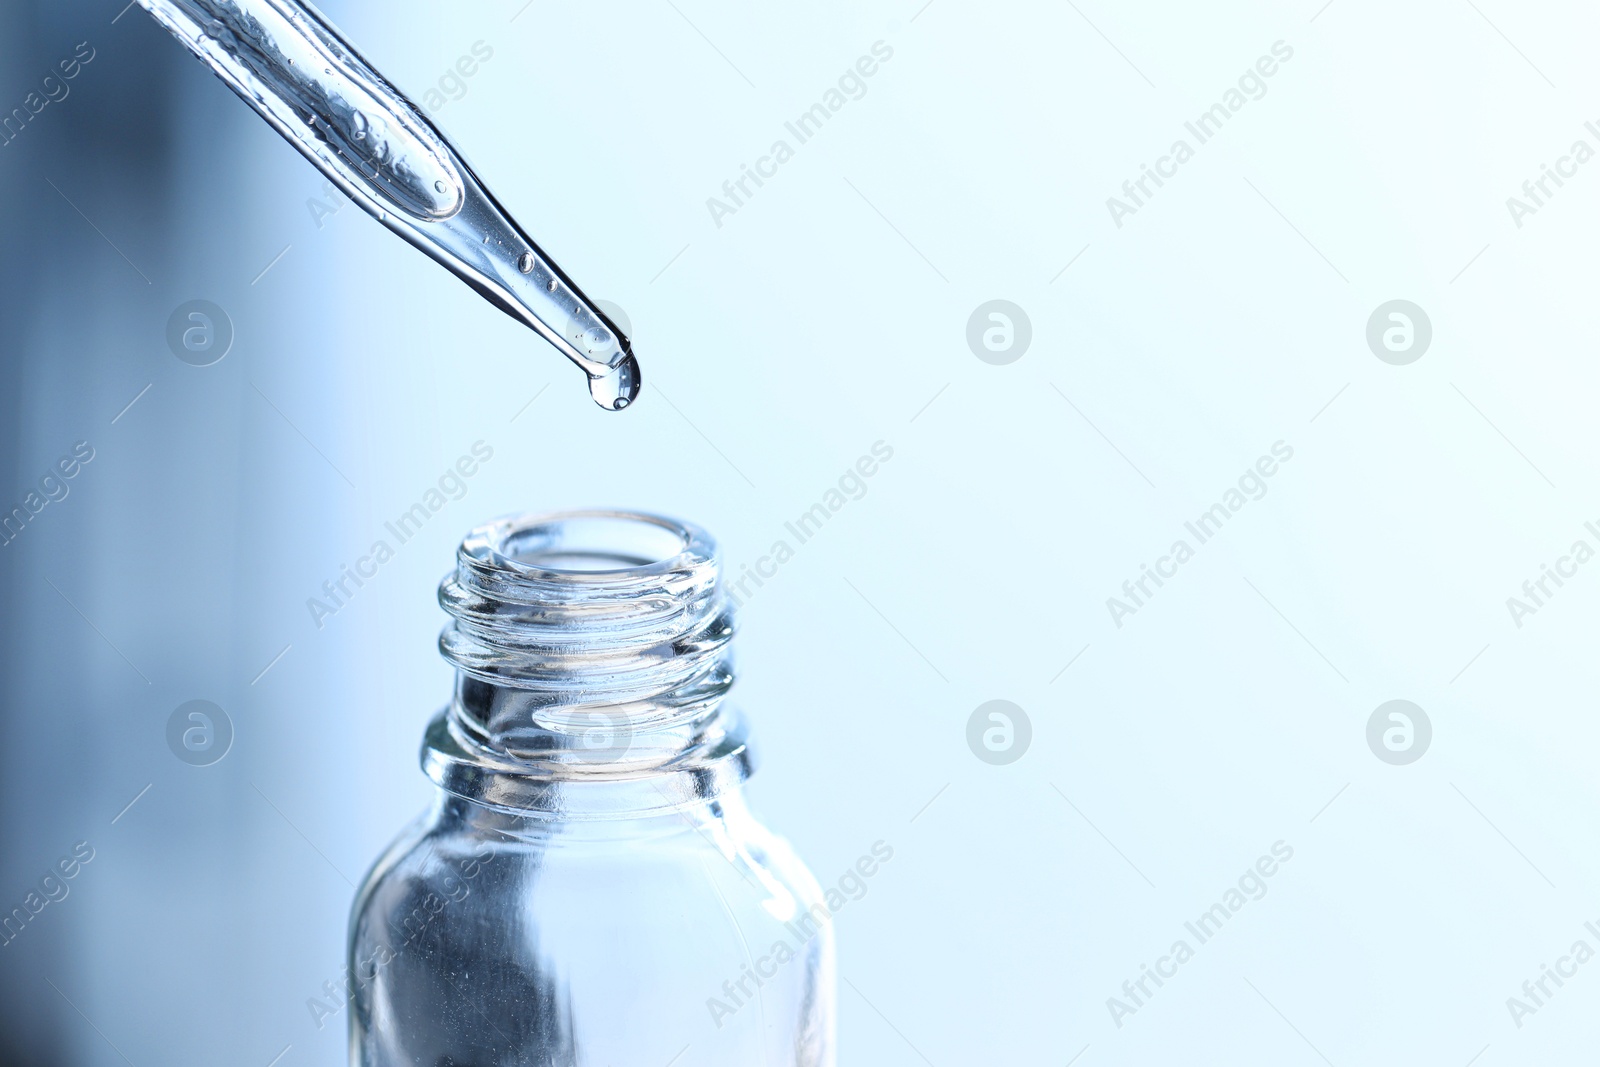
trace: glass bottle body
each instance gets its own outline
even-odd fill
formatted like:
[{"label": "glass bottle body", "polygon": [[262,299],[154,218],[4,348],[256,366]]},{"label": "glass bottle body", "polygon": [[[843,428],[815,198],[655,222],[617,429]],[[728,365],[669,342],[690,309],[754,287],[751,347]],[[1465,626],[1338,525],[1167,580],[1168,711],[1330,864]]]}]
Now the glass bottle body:
[{"label": "glass bottle body", "polygon": [[355,986],[351,1061],[361,1067],[650,1064],[705,1065],[831,1065],[832,932],[807,909],[819,896],[815,882],[787,845],[753,819],[736,793],[679,810],[630,818],[578,821],[511,815],[444,793],[381,859],[360,891],[352,920],[351,969]]}]

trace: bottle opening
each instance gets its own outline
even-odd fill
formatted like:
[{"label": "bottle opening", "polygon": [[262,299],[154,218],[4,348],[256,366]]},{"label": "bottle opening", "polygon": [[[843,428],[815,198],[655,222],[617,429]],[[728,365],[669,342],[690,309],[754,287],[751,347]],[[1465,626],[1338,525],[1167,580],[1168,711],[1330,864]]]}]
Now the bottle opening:
[{"label": "bottle opening", "polygon": [[681,524],[645,514],[595,511],[569,513],[517,524],[504,532],[497,551],[513,562],[542,570],[585,573],[631,571],[668,563],[689,550],[694,538],[693,532]]}]

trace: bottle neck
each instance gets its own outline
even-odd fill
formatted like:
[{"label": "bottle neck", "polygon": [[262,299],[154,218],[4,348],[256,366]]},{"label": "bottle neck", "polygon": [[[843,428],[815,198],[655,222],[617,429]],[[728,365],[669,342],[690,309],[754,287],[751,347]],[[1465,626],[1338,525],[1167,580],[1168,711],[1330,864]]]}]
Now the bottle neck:
[{"label": "bottle neck", "polygon": [[723,703],[734,680],[731,645],[735,621],[718,579],[715,545],[702,530],[669,520],[635,513],[578,512],[497,520],[471,532],[458,550],[456,569],[441,583],[439,600],[452,619],[440,636],[440,651],[458,670],[451,703],[429,727],[423,747],[423,768],[439,786],[470,800],[517,811],[613,816],[701,802],[740,783],[752,770],[742,722]]}]

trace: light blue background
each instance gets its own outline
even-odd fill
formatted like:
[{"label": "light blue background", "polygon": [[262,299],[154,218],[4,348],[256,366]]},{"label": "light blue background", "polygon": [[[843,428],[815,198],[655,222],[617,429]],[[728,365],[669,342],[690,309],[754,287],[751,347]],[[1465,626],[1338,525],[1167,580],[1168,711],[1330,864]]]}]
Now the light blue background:
[{"label": "light blue background", "polygon": [[[686,0],[594,5],[329,2],[324,9],[393,81],[419,97],[481,39],[495,54],[436,116],[507,205],[583,287],[627,310],[647,387],[635,410],[602,414],[563,360],[351,206],[316,223],[323,180],[142,13],[98,2],[0,13],[0,108],[8,109],[83,38],[98,56],[0,157],[6,205],[2,497],[8,508],[77,439],[97,457],[0,557],[6,605],[0,902],[7,911],[75,840],[98,852],[61,900],[0,951],[4,1055],[32,1064],[340,1064],[345,1017],[318,1031],[305,1004],[341,967],[350,884],[430,794],[415,759],[422,726],[449,692],[433,591],[465,529],[502,512],[597,504],[665,511],[710,528],[733,566],[752,562],[880,439],[895,456],[743,609],[738,690],[764,756],[752,797],[827,882],[882,838],[896,856],[838,919],[842,1064],[1543,1064],[1576,1062],[1595,1047],[1600,965],[1586,966],[1519,1028],[1505,1003],[1599,920],[1594,642],[1600,564],[1590,564],[1518,629],[1505,603],[1600,518],[1594,428],[1594,267],[1600,164],[1586,166],[1519,229],[1504,203],[1600,118],[1590,9],[1481,1],[1109,5],[818,3],[784,8]],[[481,439],[495,457],[320,631],[304,603]],[[1104,603],[1281,439],[1295,456],[1139,613],[1115,627]],[[705,202],[881,39],[894,56],[747,204],[717,227]],[[1114,225],[1105,203],[1281,39],[1294,56],[1137,214]],[[1105,1004],[1280,839],[1295,856],[1120,1029]],[[224,706],[238,732],[231,753],[209,769],[176,761],[162,733],[173,707],[199,697]],[[227,359],[193,369],[165,347],[168,313],[194,297],[226,307],[238,334]],[[965,746],[967,716],[990,698],[1016,701],[1032,719],[1032,748],[1008,767],[983,764]],[[1396,697],[1426,708],[1435,736],[1421,761],[1390,767],[1366,747],[1368,715]],[[1380,363],[1363,338],[1373,308],[1402,297],[1432,318],[1432,347],[1409,367]],[[1034,340],[1011,366],[981,363],[964,340],[972,309],[1000,297],[1027,310]],[[661,1064],[695,1034],[661,1034]]]}]

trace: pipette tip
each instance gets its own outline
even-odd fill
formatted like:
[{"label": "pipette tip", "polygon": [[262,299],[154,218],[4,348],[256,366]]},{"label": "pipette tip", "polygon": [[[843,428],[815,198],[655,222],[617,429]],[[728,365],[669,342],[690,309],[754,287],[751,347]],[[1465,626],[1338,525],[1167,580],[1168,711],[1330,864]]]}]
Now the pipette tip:
[{"label": "pipette tip", "polygon": [[606,410],[619,411],[628,407],[636,400],[642,384],[640,368],[634,356],[630,352],[625,358],[603,375],[591,376],[589,382],[591,395],[597,404]]}]

